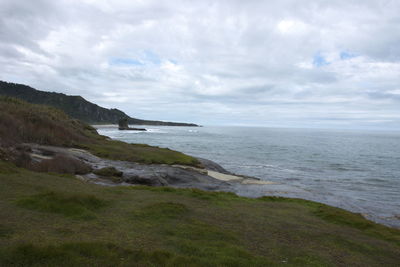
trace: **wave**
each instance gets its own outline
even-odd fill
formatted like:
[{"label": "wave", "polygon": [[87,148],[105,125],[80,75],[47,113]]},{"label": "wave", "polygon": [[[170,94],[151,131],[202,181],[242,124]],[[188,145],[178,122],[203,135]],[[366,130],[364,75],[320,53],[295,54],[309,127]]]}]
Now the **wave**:
[{"label": "wave", "polygon": [[161,133],[165,134],[163,133],[168,133],[167,131],[156,128],[147,128],[146,130],[148,131],[142,133]]},{"label": "wave", "polygon": [[389,182],[387,180],[376,178],[367,178],[369,179],[365,179],[365,181],[372,182],[380,182],[381,184],[381,182],[385,183]]}]

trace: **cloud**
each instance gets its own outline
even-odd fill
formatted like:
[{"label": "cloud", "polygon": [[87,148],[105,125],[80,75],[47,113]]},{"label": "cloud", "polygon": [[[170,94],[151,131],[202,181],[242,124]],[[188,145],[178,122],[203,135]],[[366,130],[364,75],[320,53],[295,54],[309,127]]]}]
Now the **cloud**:
[{"label": "cloud", "polygon": [[270,1],[201,1],[191,2],[175,0],[167,1],[100,1],[84,0],[39,1],[1,0],[0,5],[0,79],[28,84],[40,89],[80,95],[103,106],[120,108],[132,116],[150,119],[179,120],[208,124],[226,124],[310,127],[369,127],[373,128],[400,127],[399,84],[400,80],[400,19],[398,15],[399,1],[358,0],[342,1],[298,1],[292,0]]}]

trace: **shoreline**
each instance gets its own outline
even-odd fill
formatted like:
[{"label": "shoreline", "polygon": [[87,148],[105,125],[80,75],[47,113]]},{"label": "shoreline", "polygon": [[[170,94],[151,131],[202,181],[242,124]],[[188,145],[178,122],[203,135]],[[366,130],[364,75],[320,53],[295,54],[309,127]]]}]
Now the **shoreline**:
[{"label": "shoreline", "polygon": [[[343,180],[339,175],[338,179],[332,178],[320,178],[318,173],[311,173],[304,171],[304,177],[310,178],[295,178],[293,171],[285,173],[279,169],[271,169],[271,166],[256,168],[250,167],[261,163],[256,161],[241,163],[251,166],[245,169],[238,168],[229,157],[222,156],[219,162],[232,162],[224,166],[229,167],[229,171],[240,174],[238,176],[248,175],[253,176],[260,177],[264,180],[274,182],[279,184],[269,185],[273,188],[259,188],[269,186],[267,185],[254,186],[250,184],[248,188],[237,186],[235,190],[238,195],[249,196],[275,195],[277,196],[306,199],[345,209],[349,211],[362,214],[368,219],[381,224],[400,229],[400,222],[399,215],[394,206],[396,202],[391,202],[381,208],[379,203],[373,200],[377,198],[365,196],[365,201],[358,200],[364,197],[364,191],[356,189],[353,194],[351,184],[357,182],[348,182],[350,178]],[[202,131],[199,131],[194,134],[190,131],[186,134],[185,130],[178,130],[170,129],[162,133],[164,135],[148,135],[144,134],[132,136],[124,135],[120,137],[126,142],[141,143],[164,147],[170,147],[175,150],[182,151],[187,154],[196,157],[209,157],[208,153],[190,147],[189,143],[197,143],[205,145],[209,141],[209,133],[216,133],[227,132],[223,126],[221,130],[214,127],[209,128],[205,127]],[[179,138],[177,145],[173,145],[165,140],[165,132],[168,132],[168,140],[173,140],[175,133],[180,137],[188,138],[185,143],[180,143]],[[108,128],[100,128],[99,131],[102,135],[106,135],[116,140],[120,139],[114,137],[114,133],[108,134]],[[225,141],[217,139],[219,143],[213,142],[214,145],[223,146]],[[208,133],[208,135],[203,136],[208,140],[202,140],[202,132]],[[336,174],[341,175],[345,172],[340,169]],[[315,166],[305,166],[315,170]],[[352,176],[359,174],[355,173],[350,175]],[[261,132],[268,132],[266,129]],[[229,147],[229,143],[224,144]],[[329,169],[319,169],[321,171]],[[370,190],[374,190],[373,186]]]}]

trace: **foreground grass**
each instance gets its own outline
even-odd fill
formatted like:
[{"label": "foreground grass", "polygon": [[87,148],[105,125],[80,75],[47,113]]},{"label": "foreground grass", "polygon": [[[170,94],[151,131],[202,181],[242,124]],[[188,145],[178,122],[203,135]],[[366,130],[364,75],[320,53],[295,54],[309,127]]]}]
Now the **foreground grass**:
[{"label": "foreground grass", "polygon": [[16,168],[8,163],[0,162],[0,266],[271,266],[397,266],[400,261],[400,231],[370,222],[360,216],[343,210],[304,200],[269,197],[257,199],[242,198],[230,193],[214,193],[197,190],[147,187],[105,187],[83,183],[72,176],[38,173]]},{"label": "foreground grass", "polygon": [[34,210],[45,212],[56,213],[64,215],[68,217],[83,219],[94,219],[95,217],[93,212],[102,207],[106,205],[106,202],[92,195],[88,195],[84,194],[80,195],[76,194],[65,194],[57,192],[49,192],[45,193],[38,194],[20,199],[16,202],[18,206]]}]

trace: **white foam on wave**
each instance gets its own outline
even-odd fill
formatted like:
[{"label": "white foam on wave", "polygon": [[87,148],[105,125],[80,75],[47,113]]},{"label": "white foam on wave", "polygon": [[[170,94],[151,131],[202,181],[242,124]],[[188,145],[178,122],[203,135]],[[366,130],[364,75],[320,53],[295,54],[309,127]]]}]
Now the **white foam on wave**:
[{"label": "white foam on wave", "polygon": [[167,131],[156,128],[147,128],[146,130],[148,131],[144,132],[142,133],[168,133]]}]

